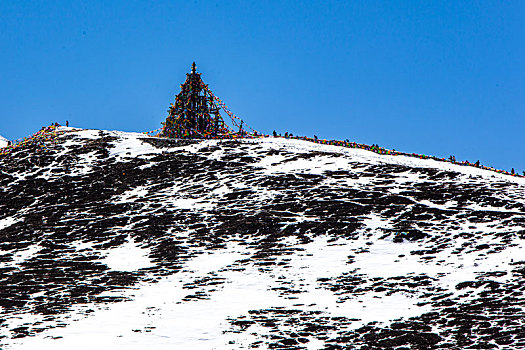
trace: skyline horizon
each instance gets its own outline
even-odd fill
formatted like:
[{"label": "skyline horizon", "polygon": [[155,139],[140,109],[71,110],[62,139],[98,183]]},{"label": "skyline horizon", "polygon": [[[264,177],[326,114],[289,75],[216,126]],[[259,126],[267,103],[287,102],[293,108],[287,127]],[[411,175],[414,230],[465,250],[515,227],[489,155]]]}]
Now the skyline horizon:
[{"label": "skyline horizon", "polygon": [[518,172],[525,170],[524,144],[525,114],[525,72],[521,67],[525,59],[525,4],[515,0],[499,4],[449,1],[420,4],[370,2],[356,3],[333,1],[289,2],[281,4],[226,0],[219,3],[199,0],[191,3],[163,1],[149,2],[77,2],[65,5],[57,0],[44,1],[0,3],[0,60],[3,82],[0,86],[0,135],[12,140],[29,136],[43,126],[56,122],[86,128],[143,132],[157,129],[168,115],[167,111],[194,60],[204,81],[231,110],[257,131],[270,135],[273,130],[324,139],[343,140],[445,158],[451,156],[509,171],[513,168]]}]

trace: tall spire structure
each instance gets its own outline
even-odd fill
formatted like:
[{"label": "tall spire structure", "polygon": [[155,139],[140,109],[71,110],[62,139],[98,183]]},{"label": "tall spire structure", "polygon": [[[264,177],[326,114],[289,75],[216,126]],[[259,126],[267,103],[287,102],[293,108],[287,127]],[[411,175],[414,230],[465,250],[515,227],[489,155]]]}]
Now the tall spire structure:
[{"label": "tall spire structure", "polygon": [[214,101],[214,97],[201,79],[201,73],[197,73],[195,62],[192,63],[191,73],[187,73],[186,81],[182,84],[180,93],[176,96],[175,103],[171,104],[168,110],[169,114],[166,120],[163,124],[163,128],[161,132],[162,136],[174,138],[203,138],[214,137],[224,129],[224,122],[219,111],[220,109]]},{"label": "tall spire structure", "polygon": [[[243,121],[232,113],[223,101],[213,94],[206,84],[201,80],[201,73],[197,73],[194,61],[191,68],[191,73],[187,73],[185,82],[180,85],[181,89],[180,93],[175,97],[175,103],[171,104],[168,110],[169,115],[163,123],[162,129],[158,136],[173,138],[224,138],[251,137],[260,135]],[[221,108],[228,117],[228,123],[225,122],[220,113]]]}]

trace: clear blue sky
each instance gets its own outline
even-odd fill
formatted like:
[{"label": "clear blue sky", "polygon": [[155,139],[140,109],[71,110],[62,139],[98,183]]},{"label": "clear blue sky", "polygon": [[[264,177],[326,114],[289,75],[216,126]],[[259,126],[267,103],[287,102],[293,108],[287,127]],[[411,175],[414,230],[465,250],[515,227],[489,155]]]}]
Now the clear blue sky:
[{"label": "clear blue sky", "polygon": [[266,133],[290,131],[295,134],[376,144],[398,150],[447,157],[452,154],[459,160],[480,161],[487,166],[525,171],[525,1],[415,1],[227,1],[28,1],[0,1],[0,134],[10,139],[26,136],[55,121],[86,128],[144,131],[158,128],[194,60],[205,82],[239,116],[254,128]]}]

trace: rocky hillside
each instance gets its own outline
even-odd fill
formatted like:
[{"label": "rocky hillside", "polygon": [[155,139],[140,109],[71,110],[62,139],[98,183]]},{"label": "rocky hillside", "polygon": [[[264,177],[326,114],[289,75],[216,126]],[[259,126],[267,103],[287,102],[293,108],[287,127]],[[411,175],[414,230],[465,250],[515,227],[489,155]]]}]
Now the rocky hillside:
[{"label": "rocky hillside", "polygon": [[154,138],[134,133],[66,129],[45,153],[29,145],[0,158],[0,349],[68,349],[73,348],[150,349],[508,349],[525,348],[525,179],[432,160],[375,154],[371,152],[280,138],[241,140],[179,140]]}]

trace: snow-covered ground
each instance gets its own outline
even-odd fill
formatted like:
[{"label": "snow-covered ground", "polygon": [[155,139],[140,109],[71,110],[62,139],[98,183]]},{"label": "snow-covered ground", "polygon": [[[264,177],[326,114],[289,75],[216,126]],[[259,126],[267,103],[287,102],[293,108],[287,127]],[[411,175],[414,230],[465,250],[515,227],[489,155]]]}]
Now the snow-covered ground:
[{"label": "snow-covered ground", "polygon": [[431,160],[379,155],[371,152],[279,138],[195,141],[148,138],[142,134],[69,128],[49,153],[22,169],[17,165],[29,156],[21,150],[0,161],[5,170],[0,183],[4,190],[0,198],[0,235],[6,238],[0,253],[1,285],[0,344],[7,349],[59,349],[104,347],[114,349],[238,349],[261,348],[299,349],[388,348],[525,348],[524,322],[525,180],[480,169]]},{"label": "snow-covered ground", "polygon": [[0,148],[7,146],[8,142],[8,140],[2,136],[0,134]]}]

